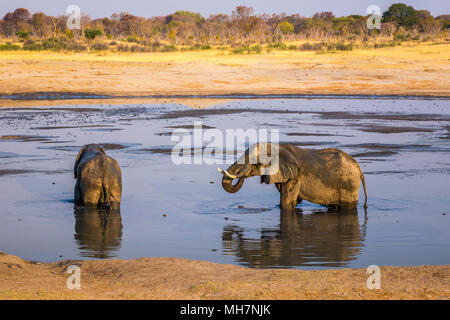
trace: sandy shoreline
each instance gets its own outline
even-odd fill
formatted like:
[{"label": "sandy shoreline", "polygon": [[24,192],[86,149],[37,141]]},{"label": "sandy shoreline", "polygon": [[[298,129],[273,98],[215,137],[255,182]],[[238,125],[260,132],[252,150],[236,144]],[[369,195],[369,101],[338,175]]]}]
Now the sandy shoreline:
[{"label": "sandy shoreline", "polygon": [[[366,284],[368,276],[365,269],[320,270],[316,271],[272,269],[251,269],[237,266],[176,258],[145,258],[130,260],[64,261],[53,263],[32,263],[15,256],[0,253],[0,299],[450,299],[450,266],[386,267],[381,267],[381,290],[368,290]],[[66,285],[67,279],[70,275],[66,273],[67,267],[75,264],[81,267],[81,290],[67,290]]]},{"label": "sandy shoreline", "polygon": [[[420,45],[368,50],[358,50],[342,53],[324,53],[293,51],[282,51],[256,55],[231,55],[214,51],[165,53],[161,54],[74,54],[35,52],[0,53],[0,94],[48,92],[81,92],[85,93],[116,96],[193,95],[227,95],[249,93],[260,95],[273,94],[390,95],[450,96],[450,85],[449,44],[422,44]],[[36,105],[34,101],[0,101],[0,105],[10,106]],[[78,100],[69,103],[85,103]],[[112,102],[109,98],[105,103]]]}]

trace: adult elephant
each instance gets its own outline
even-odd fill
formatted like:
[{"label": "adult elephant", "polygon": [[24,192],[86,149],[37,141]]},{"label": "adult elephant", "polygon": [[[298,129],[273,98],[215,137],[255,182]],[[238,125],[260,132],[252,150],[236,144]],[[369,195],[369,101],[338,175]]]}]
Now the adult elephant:
[{"label": "adult elephant", "polygon": [[[291,211],[303,200],[330,207],[345,208],[353,208],[358,205],[360,181],[362,181],[365,195],[365,203],[363,207],[367,208],[367,195],[364,176],[360,167],[356,160],[346,153],[338,149],[332,148],[320,150],[299,148],[290,144],[277,145],[267,143],[257,144],[246,150],[239,160],[225,170],[218,169],[223,174],[222,185],[227,192],[234,193],[240,190],[246,178],[257,176],[261,176],[261,183],[275,184],[280,193],[280,206],[282,210]],[[274,159],[275,152],[278,152],[278,165],[273,171],[268,173],[268,169],[273,163],[267,160]],[[238,179],[237,183],[233,185],[234,179]]]},{"label": "adult elephant", "polygon": [[104,150],[98,144],[89,144],[82,147],[77,156],[74,167],[74,177],[77,179],[74,192],[74,198],[75,204],[90,207],[94,207],[98,208],[107,207],[111,209],[116,209],[120,207],[122,188],[121,170],[117,161],[106,155]]}]

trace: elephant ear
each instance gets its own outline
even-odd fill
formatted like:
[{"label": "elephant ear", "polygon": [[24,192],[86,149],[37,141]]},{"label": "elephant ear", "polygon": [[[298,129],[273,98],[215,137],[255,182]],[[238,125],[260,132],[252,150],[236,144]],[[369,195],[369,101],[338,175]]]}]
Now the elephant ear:
[{"label": "elephant ear", "polygon": [[78,165],[81,159],[84,155],[84,152],[87,146],[88,145],[84,145],[80,150],[75,161],[74,168],[74,177],[76,180],[77,176],[77,171]]},{"label": "elephant ear", "polygon": [[271,184],[278,183],[284,183],[291,179],[296,178],[300,172],[299,163],[293,152],[290,148],[280,145],[279,150],[279,167],[275,174],[267,175],[261,175],[261,183]]}]

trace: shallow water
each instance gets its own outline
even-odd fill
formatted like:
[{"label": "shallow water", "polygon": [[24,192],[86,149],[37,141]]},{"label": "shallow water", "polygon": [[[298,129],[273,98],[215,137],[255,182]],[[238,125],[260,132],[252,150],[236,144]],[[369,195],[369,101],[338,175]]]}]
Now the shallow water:
[{"label": "shallow water", "polygon": [[[450,113],[449,100],[285,99],[233,100],[200,111],[176,104],[106,105],[74,107],[0,108],[0,250],[29,260],[52,261],[63,259],[165,257],[179,257],[255,267],[293,267],[297,268],[364,267],[371,265],[399,265],[450,264],[450,215],[449,209],[450,171]],[[365,173],[369,198],[367,215],[361,207],[364,195],[360,191],[360,205],[356,213],[328,213],[326,208],[306,202],[299,205],[295,214],[279,214],[279,194],[273,185],[260,185],[258,178],[248,179],[239,193],[229,194],[222,189],[216,165],[173,165],[170,154],[174,144],[170,134],[181,127],[191,132],[195,121],[201,121],[206,128],[218,128],[224,132],[228,128],[267,128],[280,130],[280,141],[293,143],[304,148],[339,148],[356,157]],[[123,172],[123,197],[120,214],[109,215],[101,210],[85,210],[73,206],[73,163],[80,147],[91,142],[102,143],[108,154],[118,160]],[[195,146],[194,157],[199,157],[203,146]],[[234,150],[226,150],[226,159],[233,159]]]}]

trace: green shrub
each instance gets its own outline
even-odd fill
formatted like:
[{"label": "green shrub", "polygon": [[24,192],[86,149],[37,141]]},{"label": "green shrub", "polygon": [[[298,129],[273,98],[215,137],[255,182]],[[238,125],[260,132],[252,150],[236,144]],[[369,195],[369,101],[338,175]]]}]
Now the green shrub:
[{"label": "green shrub", "polygon": [[133,37],[131,36],[127,38],[127,42],[132,43],[137,43],[140,41],[135,37]]},{"label": "green shrub", "polygon": [[323,49],[324,44],[323,42],[321,43],[304,43],[298,47],[299,50],[310,51],[319,51]]},{"label": "green shrub", "polygon": [[286,44],[279,42],[281,43],[275,43],[269,44],[268,43],[267,48],[272,49],[287,50],[288,48]]},{"label": "green shrub", "polygon": [[163,52],[173,52],[178,50],[176,46],[172,45],[164,45],[166,46],[162,47],[160,51]]},{"label": "green shrub", "polygon": [[282,33],[286,35],[286,34],[293,33],[294,31],[294,27],[291,23],[287,21],[284,21],[280,23],[279,22],[278,27]]},{"label": "green shrub", "polygon": [[28,40],[24,43],[23,48],[24,50],[35,51],[43,50],[43,47],[41,43],[38,43],[32,40]]},{"label": "green shrub", "polygon": [[195,44],[186,48],[182,48],[183,51],[187,51],[204,50],[209,50],[213,48],[208,44],[205,45]]},{"label": "green shrub", "polygon": [[259,45],[249,46],[245,45],[234,49],[232,51],[233,54],[257,54],[261,53],[262,49],[263,48]]},{"label": "green shrub", "polygon": [[373,46],[373,48],[377,49],[381,48],[390,47],[394,47],[398,44],[395,42],[389,42],[385,43],[375,43]]},{"label": "green shrub", "polygon": [[17,32],[16,35],[17,36],[21,39],[25,40],[29,39],[29,32],[23,31],[21,30]]},{"label": "green shrub", "polygon": [[340,42],[336,42],[338,43],[333,43],[328,45],[327,48],[328,51],[334,51],[332,50],[341,51],[349,51],[353,50],[353,44],[351,43],[347,44]]},{"label": "green shrub", "polygon": [[0,51],[7,51],[20,50],[21,48],[20,46],[9,43],[5,43],[7,44],[0,44]]},{"label": "green shrub", "polygon": [[90,40],[92,40],[96,38],[98,36],[102,35],[102,34],[101,30],[97,29],[85,29],[84,32],[85,37]]},{"label": "green shrub", "polygon": [[395,34],[394,35],[394,40],[402,41],[406,41],[409,40],[410,36],[409,34],[401,33],[397,33]]},{"label": "green shrub", "polygon": [[288,50],[297,50],[297,46],[295,45],[289,45]]},{"label": "green shrub", "polygon": [[43,40],[41,43],[44,50],[61,51],[66,49],[68,44],[68,40],[67,42],[66,38],[57,38],[54,37]]}]

